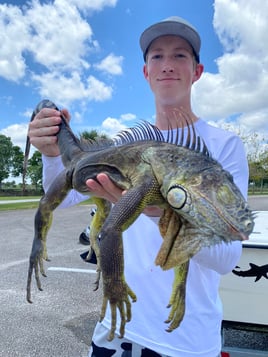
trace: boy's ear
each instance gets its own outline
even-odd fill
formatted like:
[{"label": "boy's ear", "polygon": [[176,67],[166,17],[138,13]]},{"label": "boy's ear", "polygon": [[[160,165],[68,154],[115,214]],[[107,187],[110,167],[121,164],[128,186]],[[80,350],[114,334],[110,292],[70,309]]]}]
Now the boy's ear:
[{"label": "boy's ear", "polygon": [[148,80],[148,73],[147,66],[145,63],[143,66],[143,73],[146,80]]},{"label": "boy's ear", "polygon": [[195,76],[194,74],[193,79],[192,83],[193,83],[199,80],[204,70],[204,65],[199,63],[199,64],[196,65],[195,72]]}]

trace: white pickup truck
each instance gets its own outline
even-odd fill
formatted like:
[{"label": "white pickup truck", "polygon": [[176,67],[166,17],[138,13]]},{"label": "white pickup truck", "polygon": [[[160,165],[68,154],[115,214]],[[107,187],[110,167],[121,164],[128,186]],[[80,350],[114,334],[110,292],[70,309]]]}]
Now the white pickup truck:
[{"label": "white pickup truck", "polygon": [[223,344],[222,353],[222,357],[253,357],[262,356],[268,357],[268,211],[259,211],[255,220],[255,226],[249,240],[243,243],[243,251],[242,256],[238,265],[231,273],[223,277],[221,283],[220,292],[223,303],[224,319],[222,326]]}]

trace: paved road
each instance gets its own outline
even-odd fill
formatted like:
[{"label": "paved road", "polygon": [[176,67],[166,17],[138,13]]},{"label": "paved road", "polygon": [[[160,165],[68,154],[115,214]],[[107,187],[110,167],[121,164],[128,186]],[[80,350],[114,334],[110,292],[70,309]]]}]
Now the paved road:
[{"label": "paved road", "polygon": [[[55,211],[53,225],[49,233],[48,242],[48,251],[52,262],[45,263],[47,278],[42,279],[44,292],[38,291],[33,280],[32,294],[33,304],[26,303],[25,290],[29,256],[33,235],[33,223],[35,210],[5,211],[0,213],[0,290],[1,321],[0,336],[0,357],[86,357],[91,338],[92,330],[98,317],[101,299],[101,293],[92,291],[95,274],[94,265],[84,263],[79,255],[87,249],[78,243],[78,236],[87,224],[90,210],[89,206],[75,206],[77,207]],[[61,268],[79,269],[75,271],[62,271]],[[48,270],[56,267],[60,268],[60,271]]]},{"label": "paved road", "polygon": [[255,195],[251,195],[253,196],[249,196],[249,200],[248,198],[249,204],[252,210],[267,211],[268,211],[268,197],[267,195],[263,196]]},{"label": "paved road", "polygon": [[[79,254],[85,251],[86,247],[78,244],[78,236],[88,222],[90,207],[83,205],[55,211],[53,224],[48,236],[48,252],[52,262],[45,263],[47,278],[42,278],[43,292],[38,291],[33,280],[32,294],[33,304],[26,303],[25,290],[29,255],[31,248],[33,233],[33,225],[35,210],[6,211],[0,213],[0,290],[1,319],[0,338],[0,357],[86,357],[91,338],[92,330],[99,315],[101,299],[101,291],[93,292],[92,288],[95,276],[94,265],[84,263],[80,258]],[[268,210],[268,197],[250,197],[250,204],[254,210]]]}]

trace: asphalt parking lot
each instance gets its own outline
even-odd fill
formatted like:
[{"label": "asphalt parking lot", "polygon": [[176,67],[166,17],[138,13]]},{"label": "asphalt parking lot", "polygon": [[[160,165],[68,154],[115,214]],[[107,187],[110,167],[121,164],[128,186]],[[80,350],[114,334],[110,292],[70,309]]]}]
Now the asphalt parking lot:
[{"label": "asphalt parking lot", "polygon": [[[53,223],[49,232],[47,245],[50,262],[44,262],[48,278],[42,278],[43,292],[37,290],[34,278],[32,284],[32,296],[33,304],[29,304],[26,300],[26,286],[28,263],[33,237],[33,227],[35,210],[4,211],[0,213],[0,284],[1,292],[0,296],[1,312],[0,347],[0,357],[83,357],[87,356],[93,330],[99,315],[101,300],[101,291],[93,292],[93,283],[96,276],[94,265],[84,263],[79,256],[88,248],[78,243],[78,237],[90,220],[90,206],[83,205],[55,211]],[[255,210],[268,210],[268,202],[267,197],[250,198],[251,207]]]},{"label": "asphalt parking lot", "polygon": [[33,304],[29,304],[26,300],[26,286],[28,263],[33,237],[33,226],[35,210],[3,211],[0,215],[0,249],[1,253],[0,266],[0,282],[1,292],[0,296],[1,312],[0,347],[0,357],[83,357],[87,356],[92,332],[99,315],[101,299],[101,291],[93,292],[93,284],[95,276],[95,265],[84,263],[80,257],[80,253],[86,251],[87,247],[78,243],[78,237],[90,218],[90,206],[82,206],[55,211],[53,223],[48,236],[48,252],[51,262],[45,262],[47,278],[42,278],[42,293],[36,287],[34,278],[32,282],[32,296]]}]

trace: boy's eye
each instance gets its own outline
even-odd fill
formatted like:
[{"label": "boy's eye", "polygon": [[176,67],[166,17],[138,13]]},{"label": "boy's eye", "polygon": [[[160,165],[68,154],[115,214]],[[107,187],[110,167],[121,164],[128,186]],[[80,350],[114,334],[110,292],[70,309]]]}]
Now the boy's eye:
[{"label": "boy's eye", "polygon": [[175,55],[175,57],[180,58],[184,58],[187,56],[183,53],[179,53]]},{"label": "boy's eye", "polygon": [[[174,52],[174,54],[172,56],[173,58],[184,59],[188,57],[189,56],[188,53],[182,52],[177,52],[179,53]],[[158,53],[154,53],[156,54],[152,54],[151,57],[152,60],[155,60],[164,58],[164,54]]]},{"label": "boy's eye", "polygon": [[162,57],[162,55],[158,54],[154,55],[153,54],[152,59],[158,59]]}]

